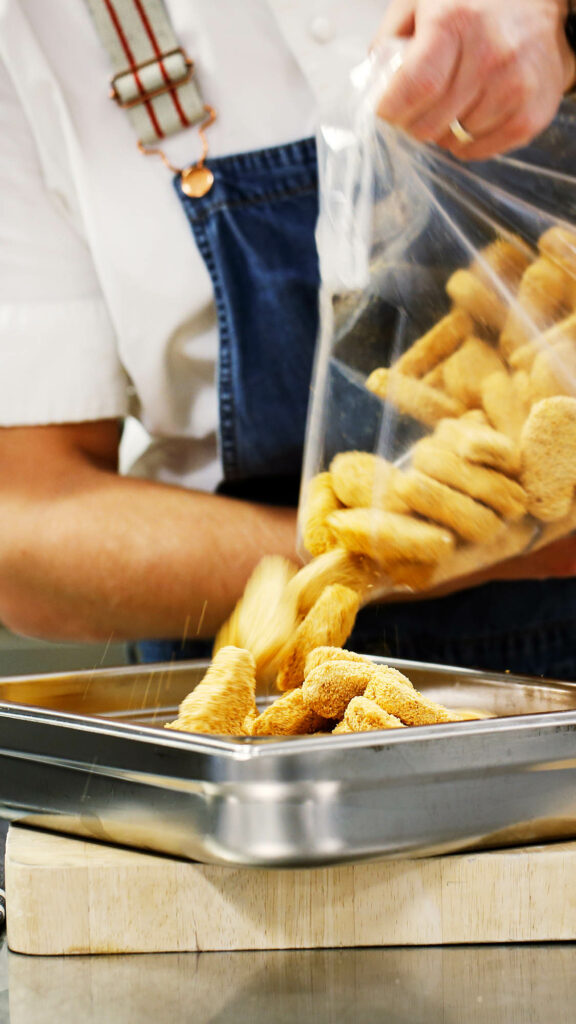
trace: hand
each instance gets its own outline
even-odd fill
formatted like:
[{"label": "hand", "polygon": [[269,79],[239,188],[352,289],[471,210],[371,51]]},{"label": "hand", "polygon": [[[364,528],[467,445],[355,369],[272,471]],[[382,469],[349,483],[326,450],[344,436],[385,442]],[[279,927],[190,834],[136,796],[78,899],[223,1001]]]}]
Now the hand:
[{"label": "hand", "polygon": [[[566,40],[564,28],[568,0],[392,0],[374,42],[375,48],[390,36],[409,37],[402,67],[395,73],[379,104],[378,115],[423,142],[434,142],[464,160],[480,160],[526,145],[552,121],[562,97],[576,80],[576,59]],[[449,127],[456,118],[473,140],[460,142]]]}]

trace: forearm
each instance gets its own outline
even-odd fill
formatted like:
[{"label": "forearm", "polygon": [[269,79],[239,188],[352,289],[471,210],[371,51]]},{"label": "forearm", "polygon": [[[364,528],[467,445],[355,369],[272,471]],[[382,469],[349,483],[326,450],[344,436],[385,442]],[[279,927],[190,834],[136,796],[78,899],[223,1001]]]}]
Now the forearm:
[{"label": "forearm", "polygon": [[67,482],[51,500],[41,502],[4,496],[0,516],[0,618],[15,631],[52,639],[89,640],[213,635],[239,597],[249,573],[264,554],[277,552],[295,559],[295,513],[291,510],[271,508],[129,478],[90,468],[71,487]]}]

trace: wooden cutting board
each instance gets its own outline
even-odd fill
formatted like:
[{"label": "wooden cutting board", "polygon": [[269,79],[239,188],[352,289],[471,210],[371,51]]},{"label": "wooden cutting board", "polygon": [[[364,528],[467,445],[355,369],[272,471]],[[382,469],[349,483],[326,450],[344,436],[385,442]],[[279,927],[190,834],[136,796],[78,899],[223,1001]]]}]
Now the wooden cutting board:
[{"label": "wooden cutting board", "polygon": [[456,855],[421,860],[385,861],[308,870],[269,870],[202,865],[14,826],[7,837],[6,870],[8,944],[13,951],[31,954],[58,954],[238,950],[522,942],[576,939],[576,842]]}]

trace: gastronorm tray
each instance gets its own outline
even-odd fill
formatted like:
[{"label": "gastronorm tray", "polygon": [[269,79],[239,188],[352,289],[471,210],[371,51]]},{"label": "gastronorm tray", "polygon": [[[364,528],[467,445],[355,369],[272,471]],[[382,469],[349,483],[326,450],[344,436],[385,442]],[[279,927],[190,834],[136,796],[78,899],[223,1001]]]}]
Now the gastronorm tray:
[{"label": "gastronorm tray", "polygon": [[177,705],[203,676],[208,662],[190,662],[0,679],[0,816],[31,825],[213,863],[268,867],[313,866],[395,856],[416,856],[576,835],[576,685],[389,659],[387,663],[402,669],[425,694],[452,707],[478,707],[498,717],[483,720],[368,733],[286,738],[236,738],[189,735],[161,728],[175,716]]}]

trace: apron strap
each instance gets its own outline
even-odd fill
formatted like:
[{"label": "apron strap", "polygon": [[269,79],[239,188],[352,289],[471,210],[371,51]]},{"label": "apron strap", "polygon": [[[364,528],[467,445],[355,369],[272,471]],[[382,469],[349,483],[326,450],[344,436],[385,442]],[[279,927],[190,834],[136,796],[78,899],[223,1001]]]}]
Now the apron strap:
[{"label": "apron strap", "polygon": [[114,75],[111,81],[111,97],[126,111],[136,131],[140,143],[149,144],[194,125],[207,117],[202,97],[193,75],[193,65],[179,43],[174,32],[163,0],[85,0],[101,40],[110,57]]}]

